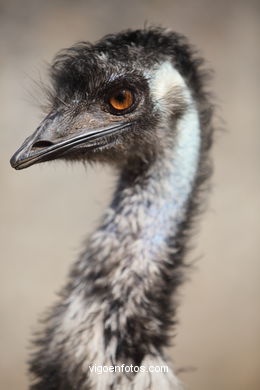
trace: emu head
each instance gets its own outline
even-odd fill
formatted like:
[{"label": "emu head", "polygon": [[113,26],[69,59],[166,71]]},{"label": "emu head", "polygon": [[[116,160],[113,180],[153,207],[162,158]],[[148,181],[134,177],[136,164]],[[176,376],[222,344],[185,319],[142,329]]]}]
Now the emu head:
[{"label": "emu head", "polygon": [[94,45],[84,42],[78,44],[58,54],[51,67],[52,94],[50,112],[37,129],[23,144],[11,159],[11,165],[16,169],[22,169],[37,163],[60,158],[69,160],[102,161],[126,164],[134,159],[149,161],[162,152],[169,139],[174,139],[174,124],[191,103],[191,96],[198,92],[201,86],[196,64],[193,60],[192,52],[184,38],[172,32],[156,28],[144,30],[130,31],[107,36]]}]

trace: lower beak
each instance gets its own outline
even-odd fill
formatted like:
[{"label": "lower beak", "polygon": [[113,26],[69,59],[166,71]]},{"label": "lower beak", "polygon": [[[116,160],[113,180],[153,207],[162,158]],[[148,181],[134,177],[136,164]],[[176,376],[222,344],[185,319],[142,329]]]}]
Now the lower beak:
[{"label": "lower beak", "polygon": [[26,168],[37,163],[55,159],[60,157],[68,151],[76,146],[83,144],[85,150],[95,149],[101,144],[93,141],[104,139],[104,144],[106,144],[106,137],[119,134],[123,130],[129,127],[130,123],[121,123],[114,126],[102,128],[94,131],[89,131],[89,129],[81,129],[81,134],[59,142],[55,142],[47,140],[41,140],[36,136],[37,130],[31,137],[27,138],[22,145],[12,157],[10,161],[11,166],[16,169],[19,170]]}]

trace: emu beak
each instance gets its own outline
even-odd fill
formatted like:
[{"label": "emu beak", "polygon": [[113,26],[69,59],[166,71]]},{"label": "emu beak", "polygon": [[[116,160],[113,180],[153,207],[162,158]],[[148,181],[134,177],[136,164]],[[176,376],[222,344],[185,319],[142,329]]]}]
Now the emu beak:
[{"label": "emu beak", "polygon": [[[62,125],[62,122],[57,118],[58,114],[48,115],[34,133],[24,141],[22,145],[11,158],[10,162],[11,166],[17,170],[21,170],[37,163],[55,159],[63,156],[68,151],[76,147],[76,146],[84,144],[84,150],[88,150],[98,148],[99,144],[106,145],[108,142],[107,136],[116,135],[126,128],[130,126],[130,123],[120,122],[113,125],[103,127],[96,129],[92,127],[75,127],[75,128]],[[58,124],[61,128],[60,129],[56,128]]]}]

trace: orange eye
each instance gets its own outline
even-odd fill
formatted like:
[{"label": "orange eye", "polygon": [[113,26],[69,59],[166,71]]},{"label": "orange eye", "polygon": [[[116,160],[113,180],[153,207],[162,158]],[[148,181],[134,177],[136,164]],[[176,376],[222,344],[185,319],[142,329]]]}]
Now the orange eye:
[{"label": "orange eye", "polygon": [[118,110],[116,111],[121,111],[125,110],[129,108],[133,105],[134,101],[134,97],[132,92],[128,90],[122,90],[115,92],[109,99],[109,103],[113,109]]}]

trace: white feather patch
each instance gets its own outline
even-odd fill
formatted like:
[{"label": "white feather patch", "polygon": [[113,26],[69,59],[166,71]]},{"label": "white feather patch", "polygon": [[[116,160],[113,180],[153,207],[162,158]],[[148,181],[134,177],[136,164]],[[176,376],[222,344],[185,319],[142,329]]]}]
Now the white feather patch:
[{"label": "white feather patch", "polygon": [[180,74],[173,66],[169,61],[166,61],[160,65],[161,66],[156,67],[152,74],[152,76],[149,81],[150,88],[153,99],[156,103],[160,105],[160,108],[163,108],[164,99],[166,98],[171,90],[176,87],[181,88],[184,93],[187,89],[184,80]]}]

